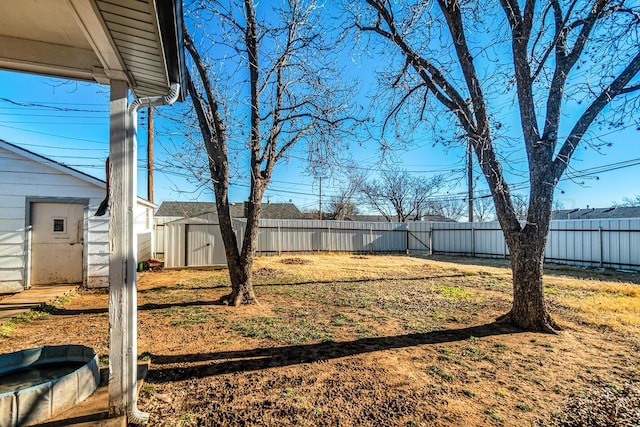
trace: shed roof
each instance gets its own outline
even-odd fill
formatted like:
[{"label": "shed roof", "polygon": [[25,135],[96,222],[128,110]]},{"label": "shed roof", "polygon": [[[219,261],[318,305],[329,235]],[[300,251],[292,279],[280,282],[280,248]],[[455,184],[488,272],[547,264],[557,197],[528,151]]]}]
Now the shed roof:
[{"label": "shed roof", "polygon": [[[161,204],[155,215],[157,217],[192,217],[197,216],[211,212],[216,212],[216,206],[214,202],[190,202],[168,201]],[[266,219],[300,219],[304,216],[295,205],[291,203],[263,203],[262,206],[261,218]],[[246,202],[230,204],[230,212],[232,218],[242,218],[246,217]]]}]

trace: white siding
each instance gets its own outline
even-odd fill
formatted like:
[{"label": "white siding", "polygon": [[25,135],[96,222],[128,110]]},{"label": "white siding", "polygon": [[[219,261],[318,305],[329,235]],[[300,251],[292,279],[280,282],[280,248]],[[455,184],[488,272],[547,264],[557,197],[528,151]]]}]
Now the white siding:
[{"label": "white siding", "polygon": [[157,257],[163,259],[165,255],[165,224],[174,221],[178,220],[184,217],[153,217],[153,239],[154,237],[153,246],[153,252],[152,256]]},{"label": "white siding", "polygon": [[[88,287],[106,286],[108,282],[108,256],[109,252],[108,231],[108,216],[99,217],[93,216],[105,195],[104,185],[88,176],[86,180],[74,173],[67,173],[65,168],[50,166],[47,160],[28,155],[24,156],[0,146],[0,293],[21,291],[25,285],[26,275],[27,208],[27,198],[44,198],[48,200],[56,198],[79,199],[89,200],[88,208],[85,212],[85,239],[84,246],[87,269],[86,283]],[[136,223],[135,227],[136,233],[150,233],[152,225],[153,206],[138,202],[135,214]]]}]

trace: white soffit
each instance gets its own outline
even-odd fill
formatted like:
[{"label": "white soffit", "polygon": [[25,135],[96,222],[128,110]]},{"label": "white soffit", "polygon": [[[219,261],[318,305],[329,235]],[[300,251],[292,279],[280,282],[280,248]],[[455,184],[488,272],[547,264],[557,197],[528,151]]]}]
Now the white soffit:
[{"label": "white soffit", "polygon": [[0,68],[18,71],[49,75],[58,77],[109,83],[111,79],[126,80],[138,97],[166,94],[170,84],[167,74],[167,70],[154,1],[150,0],[24,0],[14,1],[0,0]]}]

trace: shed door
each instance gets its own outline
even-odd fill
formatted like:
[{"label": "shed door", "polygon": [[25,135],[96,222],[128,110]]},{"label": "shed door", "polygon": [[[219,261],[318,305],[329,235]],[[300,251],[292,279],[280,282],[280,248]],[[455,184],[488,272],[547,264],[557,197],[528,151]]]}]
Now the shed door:
[{"label": "shed door", "polygon": [[81,283],[83,279],[83,226],[84,208],[83,204],[58,203],[31,203],[31,212],[32,237],[31,244],[31,284]]},{"label": "shed door", "polygon": [[223,265],[226,261],[225,253],[219,226],[210,224],[186,224],[186,266],[204,266]]}]

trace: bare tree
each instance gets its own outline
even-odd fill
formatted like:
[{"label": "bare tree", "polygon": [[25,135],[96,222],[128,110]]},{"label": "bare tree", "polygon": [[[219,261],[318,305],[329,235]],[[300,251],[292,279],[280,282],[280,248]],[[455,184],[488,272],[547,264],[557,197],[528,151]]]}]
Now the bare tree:
[{"label": "bare tree", "polygon": [[434,215],[439,215],[457,221],[467,212],[468,207],[464,200],[460,199],[455,199],[435,199],[428,202],[427,213]]},{"label": "bare tree", "polygon": [[640,195],[636,195],[632,197],[624,197],[620,203],[614,203],[613,205],[617,207],[617,206],[624,207],[635,207],[640,206]]},{"label": "bare tree", "polygon": [[[345,115],[344,93],[331,60],[333,44],[325,37],[330,33],[322,26],[320,10],[314,1],[288,0],[278,3],[281,7],[259,15],[252,0],[223,1],[200,2],[190,15],[196,20],[194,34],[200,42],[200,48],[184,26],[184,44],[192,60],[192,69],[196,74],[188,74],[187,83],[207,157],[206,165],[212,182],[232,287],[228,302],[234,305],[256,302],[252,281],[252,269],[263,196],[277,163],[296,145],[303,143],[307,145],[307,152],[321,155],[316,161],[330,161],[330,153],[339,145],[343,123],[349,121]],[[250,187],[246,214],[247,220],[244,236],[240,247],[233,230],[229,208],[230,152],[237,149],[249,165],[248,174]]]},{"label": "bare tree", "polygon": [[[622,127],[638,105],[640,54],[638,47],[640,5],[622,0],[502,0],[495,2],[448,0],[425,1],[397,0],[362,0],[362,9],[353,11],[351,16],[361,33],[383,41],[403,58],[399,71],[388,81],[391,93],[397,94],[386,123],[395,118],[406,120],[409,111],[420,120],[431,111],[436,119],[448,119],[457,125],[459,139],[471,142],[481,169],[491,191],[498,218],[510,251],[513,276],[513,303],[510,312],[500,319],[524,328],[552,332],[559,328],[546,308],[542,281],[543,259],[550,223],[554,190],[580,143],[596,141],[587,134],[595,126]],[[526,172],[529,183],[529,203],[524,224],[520,223],[503,169],[506,164],[500,150],[500,128],[508,121],[501,118],[505,111],[500,106],[511,101],[518,110],[521,128],[520,141],[526,155]]]},{"label": "bare tree", "polygon": [[329,219],[338,220],[342,220],[351,215],[356,215],[360,213],[356,203],[355,198],[362,186],[364,178],[361,174],[355,173],[350,173],[347,183],[339,192],[331,197],[329,203]]},{"label": "bare tree", "polygon": [[350,216],[359,214],[359,210],[356,204],[353,199],[346,196],[344,192],[336,195],[332,196],[329,203],[329,208],[328,219],[337,220],[344,220]]},{"label": "bare tree", "polygon": [[366,203],[390,221],[396,219],[401,222],[405,222],[411,217],[415,218],[422,215],[426,212],[429,198],[442,184],[442,178],[438,176],[431,179],[411,176],[407,171],[394,168],[381,171],[381,178],[364,182],[360,188],[360,192]]},{"label": "bare tree", "polygon": [[511,196],[514,213],[518,220],[522,221],[526,221],[527,216],[528,212],[529,203],[528,199],[526,195],[512,193]]},{"label": "bare tree", "polygon": [[495,211],[492,199],[489,197],[475,197],[473,202],[475,220],[479,222],[491,221],[495,220]]}]

